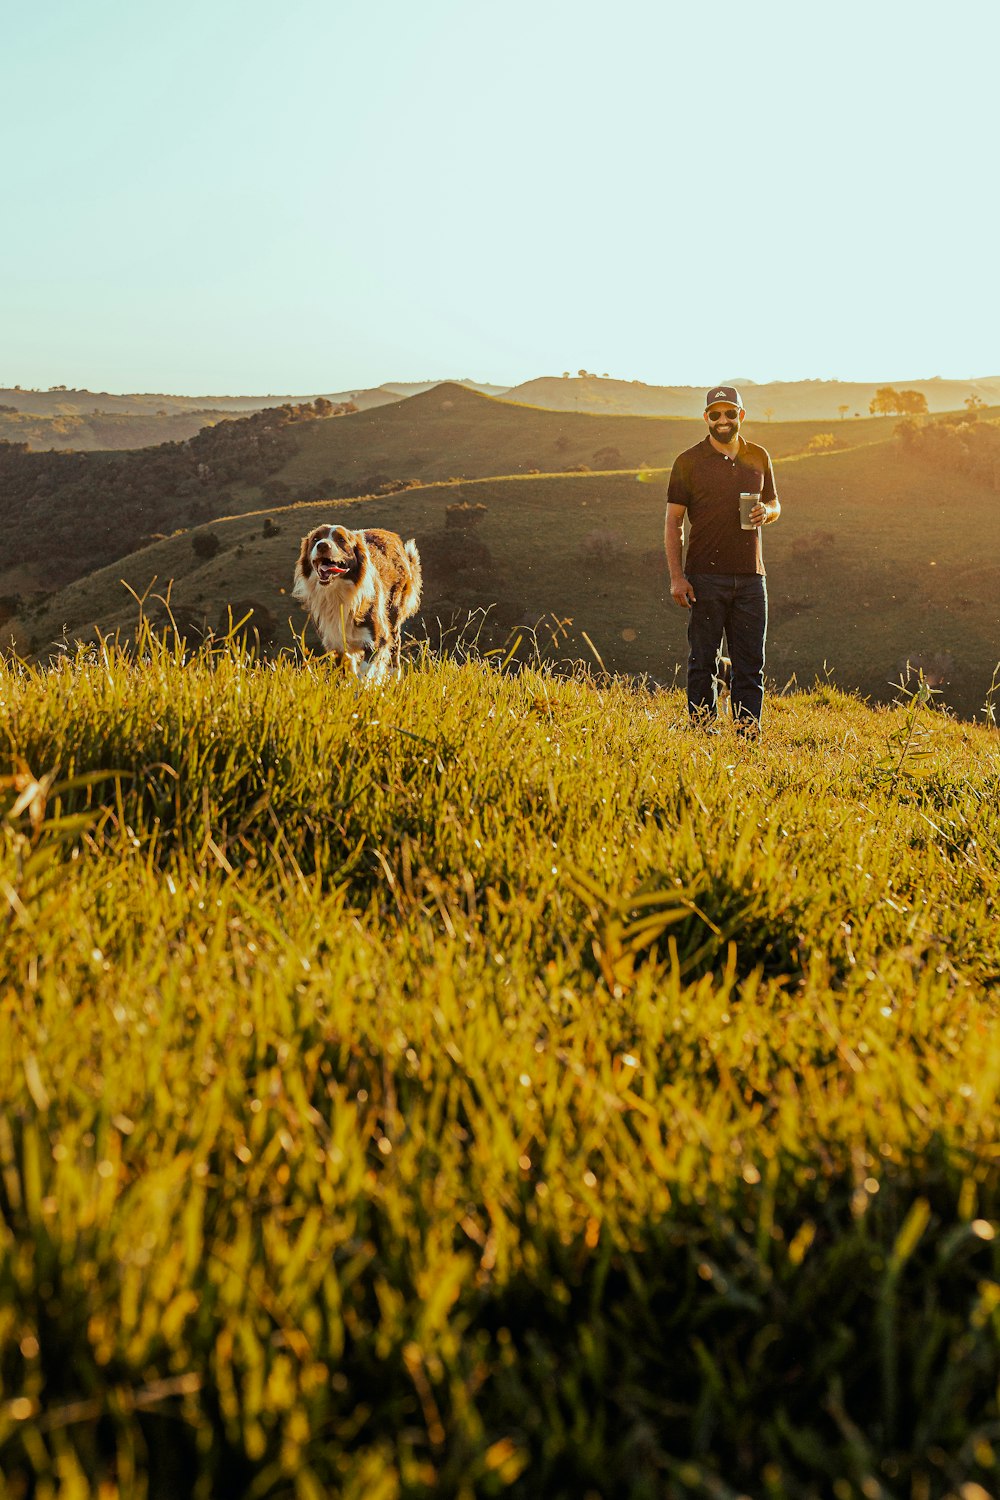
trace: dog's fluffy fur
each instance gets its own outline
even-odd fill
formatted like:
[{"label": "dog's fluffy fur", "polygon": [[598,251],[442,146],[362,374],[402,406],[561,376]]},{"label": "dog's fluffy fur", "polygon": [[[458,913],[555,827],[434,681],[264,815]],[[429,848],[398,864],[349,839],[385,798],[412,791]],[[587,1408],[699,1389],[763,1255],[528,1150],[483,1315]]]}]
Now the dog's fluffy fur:
[{"label": "dog's fluffy fur", "polygon": [[400,674],[401,625],[417,611],[421,595],[422,577],[419,555],[414,540],[403,541],[396,533],[377,528],[354,532],[341,525],[320,525],[303,538],[294,574],[293,596],[300,600],[314,622],[325,650],[341,656],[356,674],[372,684]]}]

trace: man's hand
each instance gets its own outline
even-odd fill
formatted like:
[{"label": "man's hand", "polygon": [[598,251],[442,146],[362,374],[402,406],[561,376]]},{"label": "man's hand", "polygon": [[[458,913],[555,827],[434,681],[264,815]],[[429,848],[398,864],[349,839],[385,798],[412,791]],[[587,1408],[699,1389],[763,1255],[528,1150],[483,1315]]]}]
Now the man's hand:
[{"label": "man's hand", "polygon": [[750,513],[750,520],[751,526],[766,526],[770,520],[778,520],[778,508],[774,501],[768,504],[760,498]]},{"label": "man's hand", "polygon": [[684,608],[690,608],[696,601],[694,590],[689,580],[685,576],[671,580],[671,593],[675,603]]}]

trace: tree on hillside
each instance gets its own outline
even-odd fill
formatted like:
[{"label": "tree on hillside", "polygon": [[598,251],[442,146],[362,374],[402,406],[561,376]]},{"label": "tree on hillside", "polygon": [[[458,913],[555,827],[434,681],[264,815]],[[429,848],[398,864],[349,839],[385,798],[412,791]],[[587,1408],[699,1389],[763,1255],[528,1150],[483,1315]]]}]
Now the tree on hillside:
[{"label": "tree on hillside", "polygon": [[774,414],[774,409],[769,407],[764,409],[763,413],[769,423],[771,421]]},{"label": "tree on hillside", "polygon": [[901,413],[900,400],[900,394],[894,387],[884,387],[878,388],[869,406],[869,411],[871,415],[883,414],[888,415]]},{"label": "tree on hillside", "polygon": [[897,391],[894,387],[882,387],[877,390],[869,406],[869,414],[925,415],[928,409],[926,395],[916,390]]},{"label": "tree on hillside", "polygon": [[849,404],[841,404],[837,407],[841,420],[843,420],[849,410]]},{"label": "tree on hillside", "polygon": [[980,397],[975,392],[964,399],[964,404],[969,413],[970,419],[974,420],[978,419],[979,412],[985,408],[985,404]]}]

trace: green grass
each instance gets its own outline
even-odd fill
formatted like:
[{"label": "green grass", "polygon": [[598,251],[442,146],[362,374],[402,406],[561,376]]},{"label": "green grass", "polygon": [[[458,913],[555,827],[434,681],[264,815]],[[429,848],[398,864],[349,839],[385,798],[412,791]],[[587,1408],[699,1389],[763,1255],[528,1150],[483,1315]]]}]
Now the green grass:
[{"label": "green grass", "polygon": [[529,669],[508,677],[489,661],[420,661],[399,686],[361,695],[322,659],[255,664],[231,650],[187,661],[147,638],[141,661],[99,648],[47,671],[7,667],[1,676],[6,810],[0,829],[5,1045],[0,1054],[0,1470],[9,1495],[462,1497],[903,1496],[990,1492],[998,1454],[998,886],[1000,758],[995,729],[955,723],[920,701],[876,712],[827,686],[774,701],[763,746],[690,736],[679,696]]}]

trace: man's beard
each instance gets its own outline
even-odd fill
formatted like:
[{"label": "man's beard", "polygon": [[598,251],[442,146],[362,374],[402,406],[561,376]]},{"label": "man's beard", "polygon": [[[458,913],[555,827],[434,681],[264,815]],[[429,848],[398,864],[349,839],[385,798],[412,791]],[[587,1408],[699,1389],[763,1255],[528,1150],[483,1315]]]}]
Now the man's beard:
[{"label": "man's beard", "polygon": [[724,444],[730,441],[738,432],[738,424],[734,422],[719,424],[712,424],[711,429],[712,435],[715,436],[716,440]]}]

